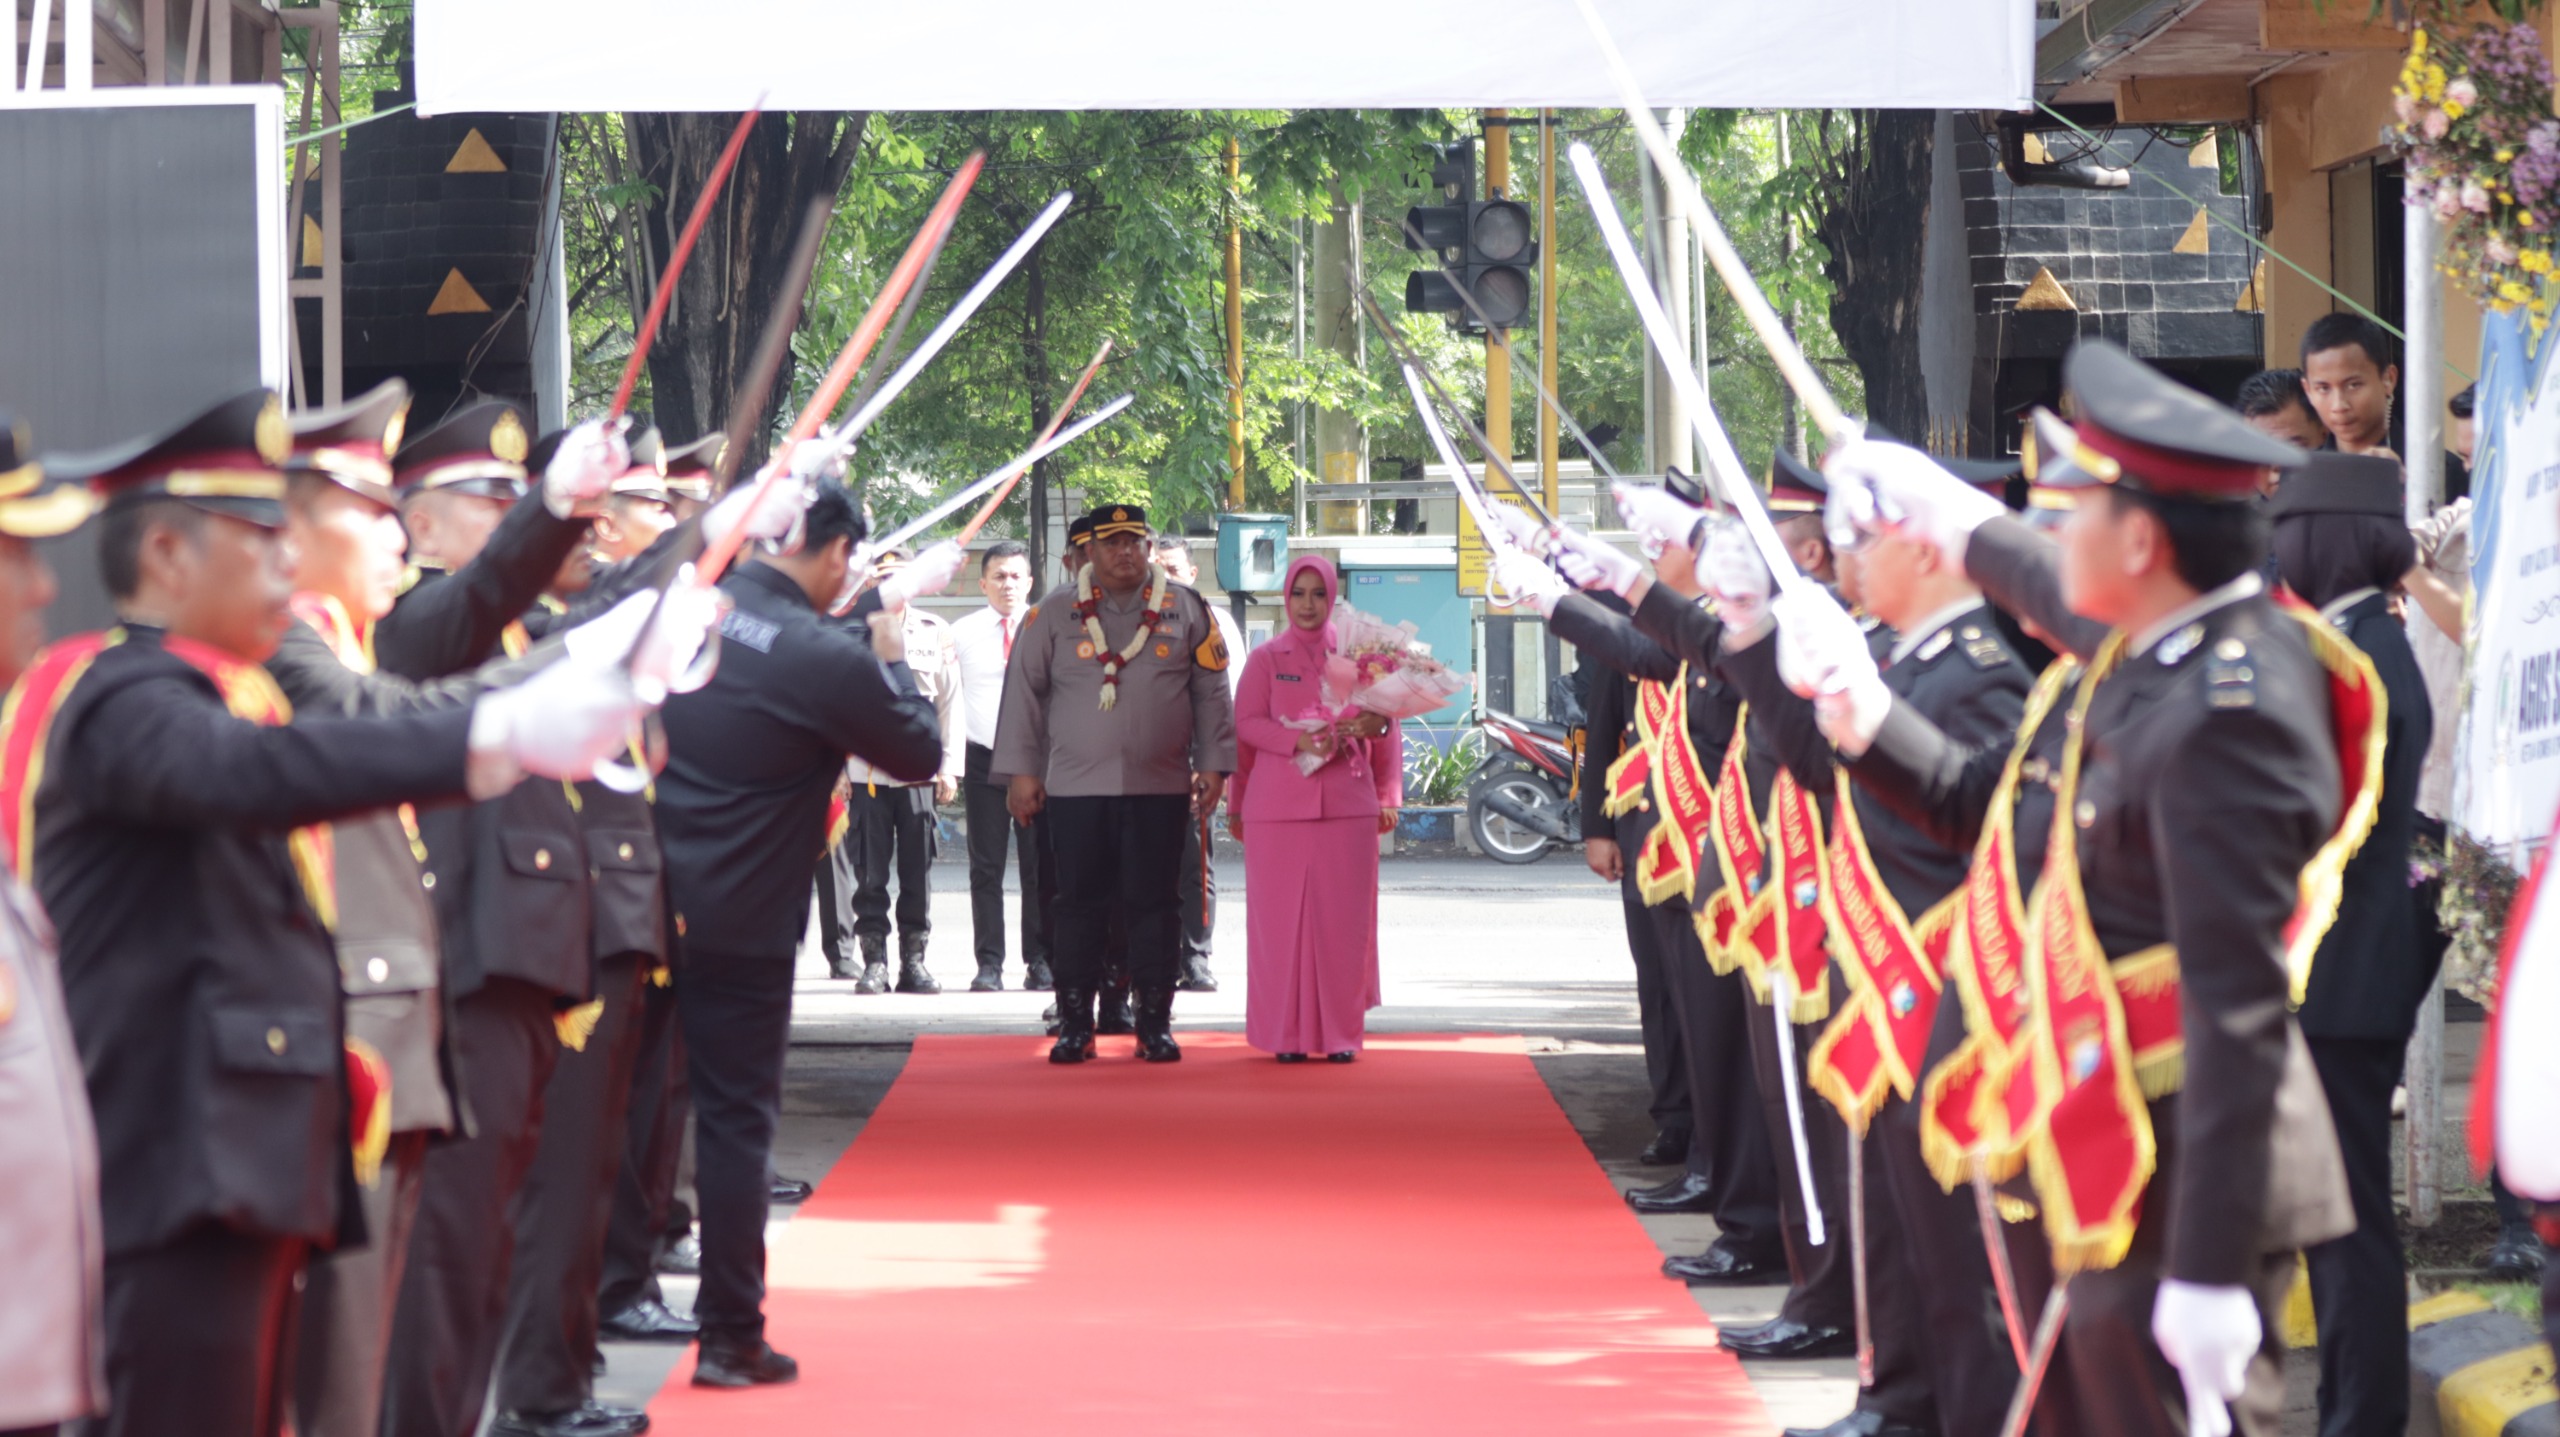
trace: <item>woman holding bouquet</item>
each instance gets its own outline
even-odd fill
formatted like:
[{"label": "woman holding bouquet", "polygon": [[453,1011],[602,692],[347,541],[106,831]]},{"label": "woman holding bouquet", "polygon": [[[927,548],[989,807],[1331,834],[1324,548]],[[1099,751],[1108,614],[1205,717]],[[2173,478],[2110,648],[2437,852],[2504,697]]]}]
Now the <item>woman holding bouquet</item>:
[{"label": "woman holding bouquet", "polygon": [[1248,939],[1248,1041],[1289,1064],[1321,1051],[1333,1062],[1349,1063],[1364,1043],[1365,1012],[1380,1002],[1377,926],[1378,836],[1392,829],[1402,794],[1399,725],[1373,713],[1337,709],[1324,698],[1326,665],[1339,646],[1333,620],[1340,580],[1328,559],[1307,554],[1292,560],[1283,583],[1288,629],[1253,652],[1245,665],[1236,702],[1239,761],[1231,802],[1231,830],[1239,825],[1246,850]]}]

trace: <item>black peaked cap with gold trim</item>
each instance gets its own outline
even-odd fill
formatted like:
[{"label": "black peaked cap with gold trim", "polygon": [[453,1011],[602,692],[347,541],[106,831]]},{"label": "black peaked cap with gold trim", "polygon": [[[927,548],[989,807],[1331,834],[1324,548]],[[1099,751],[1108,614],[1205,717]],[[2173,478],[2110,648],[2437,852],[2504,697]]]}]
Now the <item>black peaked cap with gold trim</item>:
[{"label": "black peaked cap with gold trim", "polygon": [[197,508],[274,529],[283,525],[284,463],[291,450],[290,430],[277,395],[261,387],[227,398],[166,431],[105,450],[46,459],[47,476],[90,485],[107,508],[154,499],[176,499]]},{"label": "black peaked cap with gold trim", "polygon": [[383,505],[397,505],[390,455],[400,447],[412,395],[405,382],[394,377],[354,400],[333,408],[305,411],[289,416],[294,450],[286,465],[289,473],[316,473]]},{"label": "black peaked cap with gold trim", "polygon": [[2353,455],[2332,451],[2311,452],[2305,463],[2284,479],[2269,504],[2269,515],[2276,520],[2315,514],[2363,515],[2398,520],[2404,518],[2404,476],[2399,462],[2377,455]]},{"label": "black peaked cap with gold trim", "polygon": [[2064,362],[2064,383],[2076,403],[2076,424],[2041,409],[2033,417],[2038,460],[2032,480],[2041,489],[2080,489],[2114,484],[2165,498],[2233,504],[2256,498],[2270,470],[2295,469],[2305,461],[2305,451],[2258,431],[2234,411],[2173,380],[2109,341],[2088,339],[2075,346]]},{"label": "black peaked cap with gold trim", "polygon": [[522,416],[514,405],[501,401],[486,401],[467,407],[408,439],[392,458],[397,487],[403,496],[427,490],[444,490],[507,499],[521,497],[526,487],[529,441]]},{"label": "black peaked cap with gold trim", "polygon": [[13,416],[0,412],[0,534],[23,539],[51,538],[71,531],[97,510],[95,491],[86,482],[55,472],[33,456],[32,438],[25,424]]},{"label": "black peaked cap with gold trim", "polygon": [[1820,472],[1781,447],[1774,451],[1770,468],[1767,507],[1774,514],[1821,513],[1830,494],[1827,482]]},{"label": "black peaked cap with gold trim", "polygon": [[1065,538],[1068,545],[1073,546],[1089,543],[1093,537],[1094,515],[1090,513],[1072,518],[1065,528]]},{"label": "black peaked cap with gold trim", "polygon": [[712,499],[717,469],[725,450],[726,438],[725,433],[715,432],[685,445],[663,449],[668,490],[678,497],[706,503]]},{"label": "black peaked cap with gold trim", "polygon": [[666,451],[660,431],[652,425],[635,430],[628,438],[629,466],[611,484],[610,493],[615,496],[671,505],[673,496],[668,480]]},{"label": "black peaked cap with gold trim", "polygon": [[1087,516],[1091,522],[1090,537],[1096,541],[1118,534],[1134,534],[1143,538],[1150,533],[1146,511],[1140,506],[1129,504],[1112,504],[1097,508]]}]

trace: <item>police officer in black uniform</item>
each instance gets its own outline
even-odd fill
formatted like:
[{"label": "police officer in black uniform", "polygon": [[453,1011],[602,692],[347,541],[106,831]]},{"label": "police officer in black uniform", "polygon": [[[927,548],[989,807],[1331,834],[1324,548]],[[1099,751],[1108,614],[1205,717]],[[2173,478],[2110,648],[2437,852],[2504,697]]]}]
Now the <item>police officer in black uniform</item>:
[{"label": "police officer in black uniform", "polygon": [[800,550],[746,562],[721,580],[736,607],[723,622],[720,671],[705,688],[671,699],[665,715],[670,757],[658,787],[657,813],[683,950],[678,996],[697,1130],[702,1241],[701,1346],[695,1385],[740,1387],[793,1380],[798,1367],[763,1340],[764,1242],[770,1160],[788,1038],[793,965],[817,863],[824,857],[827,797],[851,754],[905,779],[929,779],[941,760],[940,726],[901,663],[899,615],[876,611],[863,629],[825,616],[851,580],[847,563],[866,526],[848,490],[823,480],[808,503]]},{"label": "police officer in black uniform", "polygon": [[60,465],[113,495],[100,535],[102,570],[125,623],[49,673],[40,701],[24,691],[12,722],[43,724],[45,759],[32,803],[36,830],[25,855],[62,936],[66,989],[100,1127],[107,1254],[109,1415],[93,1426],[106,1433],[260,1434],[283,1422],[299,1283],[310,1253],[364,1238],[350,1147],[351,1091],[337,956],[326,927],[325,831],[292,828],[400,802],[496,791],[534,764],[583,750],[637,716],[626,685],[596,701],[597,673],[566,664],[468,705],[410,717],[290,722],[291,709],[262,667],[284,629],[288,569],[277,541],[289,433],[275,396],[256,390],[218,405],[167,435]]}]

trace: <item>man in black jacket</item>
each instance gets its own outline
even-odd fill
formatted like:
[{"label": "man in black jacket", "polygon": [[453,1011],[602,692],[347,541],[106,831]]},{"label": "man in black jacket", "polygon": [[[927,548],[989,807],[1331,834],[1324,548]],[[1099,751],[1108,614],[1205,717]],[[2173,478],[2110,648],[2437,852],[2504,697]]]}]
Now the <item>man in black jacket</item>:
[{"label": "man in black jacket", "polygon": [[706,687],[670,700],[665,715],[670,757],[658,786],[657,813],[684,956],[678,998],[697,1126],[702,1285],[695,1311],[703,1329],[696,1385],[736,1387],[793,1380],[797,1364],[763,1341],[764,1241],[769,1171],[789,1030],[793,965],[817,864],[824,855],[828,796],[848,757],[856,755],[906,781],[930,779],[941,760],[941,736],[934,712],[903,668],[899,616],[878,610],[862,629],[824,616],[850,581],[847,562],[866,528],[849,492],[830,480],[820,484],[806,512],[803,547],[795,554],[746,562],[721,580],[735,607],[723,622],[720,671]]},{"label": "man in black jacket", "polygon": [[288,431],[274,396],[258,390],[221,404],[166,436],[56,465],[112,494],[100,537],[102,568],[125,625],[56,646],[12,711],[14,754],[41,745],[42,768],[12,774],[9,813],[31,802],[36,831],[21,850],[61,931],[67,994],[99,1122],[104,1173],[110,1433],[260,1434],[282,1422],[299,1280],[311,1252],[364,1238],[350,1149],[351,1088],[326,874],[327,818],[404,801],[497,792],[531,767],[576,772],[637,714],[626,687],[597,667],[561,664],[519,687],[418,717],[300,722],[262,667],[286,626],[287,567],[279,541]]}]

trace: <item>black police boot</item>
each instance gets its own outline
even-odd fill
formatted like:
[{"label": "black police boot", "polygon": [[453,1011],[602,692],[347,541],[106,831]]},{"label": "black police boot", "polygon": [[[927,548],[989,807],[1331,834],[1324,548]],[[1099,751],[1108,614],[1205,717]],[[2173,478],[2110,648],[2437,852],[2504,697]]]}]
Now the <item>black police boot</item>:
[{"label": "black police boot", "polygon": [[865,996],[889,992],[890,983],[887,970],[887,938],[883,936],[863,936],[859,940],[864,968],[854,991]]},{"label": "black police boot", "polygon": [[1059,1020],[1056,1040],[1048,1060],[1054,1064],[1073,1064],[1083,1062],[1095,1057],[1094,994],[1091,989],[1061,985],[1057,991]]},{"label": "black police boot", "polygon": [[1099,1015],[1095,1030],[1102,1035],[1126,1035],[1135,1031],[1135,1021],[1132,1008],[1129,981],[1125,973],[1107,973],[1099,995]]},{"label": "black police boot", "polygon": [[926,934],[903,934],[899,935],[900,955],[900,974],[896,990],[903,994],[931,995],[940,993],[941,987],[925,965]]},{"label": "black police boot", "polygon": [[1169,1033],[1174,991],[1170,988],[1153,988],[1137,994],[1135,1005],[1135,1026],[1137,1037],[1137,1055],[1147,1063],[1179,1062],[1183,1053]]},{"label": "black police boot", "polygon": [[1187,954],[1182,958],[1182,975],[1177,986],[1181,992],[1214,993],[1220,989],[1205,955]]},{"label": "black police boot", "polygon": [[1001,957],[993,959],[981,959],[978,964],[977,971],[970,984],[970,992],[992,992],[1001,991],[1003,986],[1001,977],[1003,964]]},{"label": "black police boot", "polygon": [[795,1360],[777,1351],[759,1337],[744,1338],[706,1333],[701,1343],[692,1386],[721,1388],[744,1388],[758,1385],[783,1384],[795,1382],[799,1371]]},{"label": "black police boot", "polygon": [[1025,991],[1051,991],[1054,987],[1054,977],[1050,964],[1044,959],[1027,959],[1023,987]]}]

